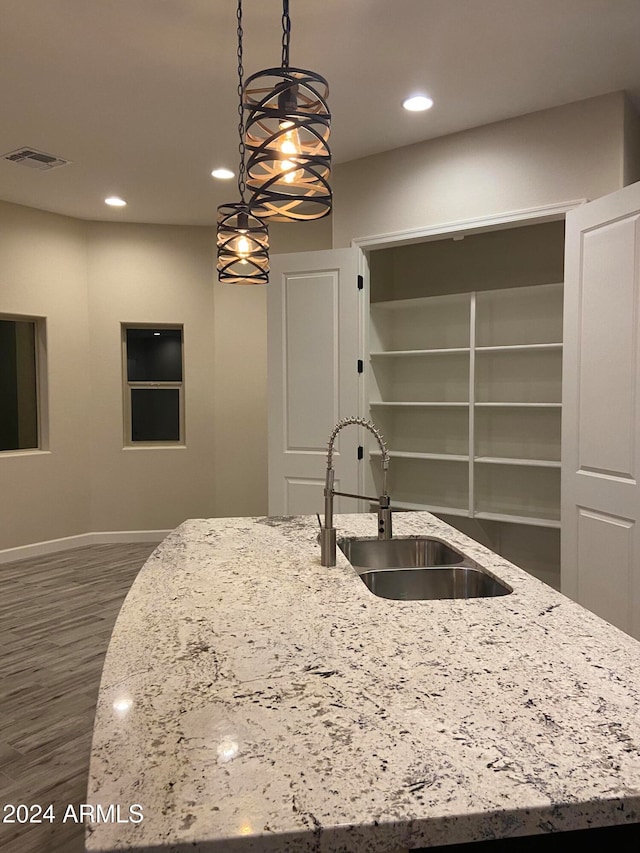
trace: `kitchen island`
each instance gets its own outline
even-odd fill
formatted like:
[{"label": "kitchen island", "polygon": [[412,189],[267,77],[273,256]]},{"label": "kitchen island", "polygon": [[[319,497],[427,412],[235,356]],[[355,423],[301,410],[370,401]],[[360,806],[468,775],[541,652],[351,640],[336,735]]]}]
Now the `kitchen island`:
[{"label": "kitchen island", "polygon": [[[119,807],[121,822],[100,820],[88,826],[86,845],[88,851],[311,851],[370,853],[636,823],[640,821],[640,643],[426,512],[394,515],[394,536],[428,534],[444,539],[514,590],[506,596],[462,600],[396,601],[377,597],[368,590],[339,550],[335,568],[321,567],[317,520],[313,517],[191,520],[178,527],[152,554],[135,581],[118,617],[105,662],[95,723],[89,779],[88,804]],[[375,536],[375,515],[337,516],[338,536]]]}]

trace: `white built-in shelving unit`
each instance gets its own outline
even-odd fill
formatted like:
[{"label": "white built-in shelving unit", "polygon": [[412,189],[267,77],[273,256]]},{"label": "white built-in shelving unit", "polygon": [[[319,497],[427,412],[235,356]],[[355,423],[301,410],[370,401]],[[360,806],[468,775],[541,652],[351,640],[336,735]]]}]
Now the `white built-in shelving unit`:
[{"label": "white built-in shelving unit", "polygon": [[[370,410],[387,439],[393,461],[389,482],[396,506],[537,526],[559,527],[560,435],[562,332],[562,283],[379,302],[370,305]],[[379,451],[371,450],[372,461],[379,457]]]},{"label": "white built-in shelving unit", "polygon": [[[562,370],[562,281],[546,283],[511,287],[487,288],[456,293],[380,300],[381,286],[369,307],[369,356],[367,393],[370,415],[385,437],[391,453],[388,485],[394,507],[402,509],[425,509],[446,517],[452,524],[467,518],[495,531],[489,522],[526,527],[529,540],[541,528],[546,528],[559,546]],[[370,446],[369,486],[377,490],[381,484],[380,451]]]}]

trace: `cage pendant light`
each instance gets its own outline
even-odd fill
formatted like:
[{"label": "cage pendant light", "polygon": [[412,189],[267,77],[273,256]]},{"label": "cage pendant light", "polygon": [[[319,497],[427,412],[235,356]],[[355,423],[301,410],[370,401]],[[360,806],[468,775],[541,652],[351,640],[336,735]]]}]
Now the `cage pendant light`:
[{"label": "cage pendant light", "polygon": [[264,284],[268,282],[269,263],[268,246],[268,230],[266,225],[253,211],[252,205],[245,200],[245,152],[242,95],[243,90],[242,19],[242,0],[238,0],[237,10],[238,66],[239,123],[238,127],[240,162],[238,174],[238,188],[241,201],[220,205],[217,210],[217,260],[218,280],[223,283],[246,284]]},{"label": "cage pendant light", "polygon": [[223,283],[244,284],[264,284],[268,283],[269,263],[267,227],[263,221],[252,213],[248,204],[243,201],[238,203],[231,203],[218,206],[217,239],[217,260],[218,280]]},{"label": "cage pendant light", "polygon": [[243,103],[246,114],[247,185],[253,194],[252,204],[261,217],[269,221],[300,221],[318,219],[330,214],[332,206],[332,192],[329,182],[331,167],[331,152],[328,144],[331,118],[327,103],[328,83],[322,76],[310,71],[289,67],[290,24],[289,0],[283,0],[282,66],[261,71],[247,78],[244,89]]}]

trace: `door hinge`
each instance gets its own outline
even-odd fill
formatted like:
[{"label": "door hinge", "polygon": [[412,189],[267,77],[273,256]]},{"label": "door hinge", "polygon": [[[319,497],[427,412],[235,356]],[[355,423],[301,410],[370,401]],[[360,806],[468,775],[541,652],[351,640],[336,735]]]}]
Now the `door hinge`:
[{"label": "door hinge", "polygon": [[364,370],[364,364],[362,359],[358,359],[357,362],[357,370],[358,374],[362,374]]},{"label": "door hinge", "polygon": [[363,290],[364,284],[364,280],[362,275],[357,275],[357,286],[358,290]]},{"label": "door hinge", "polygon": [[362,460],[364,457],[364,450],[363,446],[358,446],[357,452],[357,456],[358,460]]}]

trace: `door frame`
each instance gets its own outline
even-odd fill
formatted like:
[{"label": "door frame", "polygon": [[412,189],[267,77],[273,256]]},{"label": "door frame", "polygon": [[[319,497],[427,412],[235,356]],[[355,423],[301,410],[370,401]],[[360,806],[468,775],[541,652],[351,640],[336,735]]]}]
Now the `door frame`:
[{"label": "door frame", "polygon": [[[564,220],[567,212],[586,203],[589,199],[581,198],[540,206],[450,222],[355,238],[351,240],[350,247],[357,249],[357,270],[363,281],[363,292],[358,321],[358,340],[365,369],[358,402],[358,409],[362,417],[368,417],[370,371],[368,367],[370,286],[369,267],[369,253],[378,249],[391,248],[452,237],[462,238],[469,235],[521,226]],[[366,465],[360,465],[358,472],[358,486],[360,494],[364,494],[366,487]],[[366,502],[359,501],[359,511],[367,511]]]},{"label": "door frame", "polygon": [[350,245],[365,251],[403,245],[437,239],[447,235],[459,234],[463,236],[473,233],[511,227],[515,223],[526,224],[540,224],[546,221],[553,221],[564,218],[567,211],[586,203],[588,199],[583,198],[523,209],[428,226],[419,227],[356,238],[352,240]]}]

